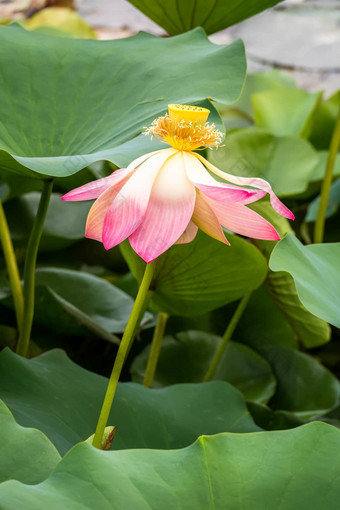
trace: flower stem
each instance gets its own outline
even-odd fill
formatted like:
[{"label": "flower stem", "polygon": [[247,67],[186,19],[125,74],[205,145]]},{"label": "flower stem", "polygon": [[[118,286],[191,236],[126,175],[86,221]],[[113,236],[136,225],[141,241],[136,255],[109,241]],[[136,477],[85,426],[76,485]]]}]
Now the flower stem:
[{"label": "flower stem", "polygon": [[18,330],[20,330],[23,316],[23,295],[18,267],[16,258],[11,238],[7,221],[1,201],[0,202],[0,234],[1,242],[9,278],[11,288],[12,292],[16,316]]},{"label": "flower stem", "polygon": [[204,382],[211,381],[220,363],[224,353],[227,346],[246,307],[249,301],[251,295],[251,291],[243,297],[235,311],[233,316],[227,327],[220,344],[217,350],[206,374],[203,380]]},{"label": "flower stem", "polygon": [[155,374],[160,352],[165,329],[168,318],[168,314],[160,312],[158,315],[157,321],[153,336],[151,347],[144,378],[143,385],[147,387],[151,387]]},{"label": "flower stem", "polygon": [[27,356],[33,320],[34,312],[35,284],[35,272],[37,255],[40,241],[46,216],[53,186],[53,179],[44,181],[38,209],[28,243],[25,260],[24,273],[24,301],[23,318],[20,330],[19,340],[17,346],[16,352],[23,356]]},{"label": "flower stem", "polygon": [[98,421],[92,445],[99,449],[101,449],[102,441],[116,391],[120,375],[132,340],[137,326],[138,320],[141,320],[141,312],[145,300],[146,300],[155,269],[156,263],[154,262],[147,264],[143,278],[130,316],[120,344],[109,381]]},{"label": "flower stem", "polygon": [[323,181],[321,191],[319,207],[316,221],[314,229],[314,243],[322,243],[324,235],[325,219],[329,196],[333,175],[333,170],[340,142],[340,108],[334,128],[332,138],[330,144],[329,152]]}]

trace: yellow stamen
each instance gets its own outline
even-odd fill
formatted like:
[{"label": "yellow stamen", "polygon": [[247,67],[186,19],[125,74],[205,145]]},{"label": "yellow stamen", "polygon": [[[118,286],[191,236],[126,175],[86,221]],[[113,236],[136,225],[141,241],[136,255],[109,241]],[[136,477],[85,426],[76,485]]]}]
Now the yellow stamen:
[{"label": "yellow stamen", "polygon": [[216,129],[214,124],[209,125],[206,121],[210,112],[208,109],[194,106],[172,104],[168,105],[169,113],[154,120],[151,126],[144,131],[144,135],[150,135],[160,141],[167,143],[178,150],[191,151],[200,148],[210,148],[217,147],[222,142],[223,134]]}]

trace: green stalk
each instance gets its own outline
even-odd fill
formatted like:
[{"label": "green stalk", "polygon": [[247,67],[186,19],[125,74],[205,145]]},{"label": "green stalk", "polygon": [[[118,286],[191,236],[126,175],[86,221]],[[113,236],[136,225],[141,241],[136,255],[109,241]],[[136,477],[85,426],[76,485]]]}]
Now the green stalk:
[{"label": "green stalk", "polygon": [[323,243],[325,222],[325,218],[328,202],[333,176],[333,170],[340,143],[340,110],[339,108],[338,116],[334,128],[329,150],[325,173],[322,185],[318,212],[314,230],[314,243]]},{"label": "green stalk", "polygon": [[37,254],[49,203],[53,185],[53,180],[44,181],[38,209],[30,236],[26,253],[24,271],[24,303],[23,318],[18,342],[16,351],[18,355],[27,356],[33,320],[34,312],[35,284],[35,274]]},{"label": "green stalk", "polygon": [[246,307],[250,299],[251,293],[248,293],[243,297],[235,311],[233,316],[226,330],[219,346],[212,361],[206,374],[203,380],[204,382],[211,381],[220,363],[224,353],[227,346]]},{"label": "green stalk", "polygon": [[154,332],[149,356],[145,374],[143,384],[147,387],[151,387],[155,374],[160,352],[166,325],[168,318],[168,314],[160,312],[158,315],[156,326]]},{"label": "green stalk", "polygon": [[0,202],[0,234],[1,242],[7,269],[12,292],[16,316],[18,330],[20,330],[23,316],[23,307],[24,303],[19,271],[7,221],[1,201]]},{"label": "green stalk", "polygon": [[116,391],[121,372],[131,343],[133,339],[137,324],[141,319],[141,313],[144,303],[147,298],[149,289],[152,281],[156,265],[154,260],[154,262],[147,264],[141,284],[132,310],[118,350],[107,388],[93,441],[92,445],[100,450],[104,434]]}]

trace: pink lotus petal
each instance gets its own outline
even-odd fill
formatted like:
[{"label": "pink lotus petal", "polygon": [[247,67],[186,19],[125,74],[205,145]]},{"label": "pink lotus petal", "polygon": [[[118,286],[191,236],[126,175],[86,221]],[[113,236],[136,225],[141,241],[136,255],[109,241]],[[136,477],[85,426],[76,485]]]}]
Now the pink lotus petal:
[{"label": "pink lotus petal", "polygon": [[121,242],[131,235],[133,231],[137,229],[141,222],[146,212],[152,188],[154,181],[166,160],[177,151],[173,149],[164,149],[151,156],[143,163],[139,166],[117,195],[108,210],[105,217],[102,237],[104,246],[107,250]]},{"label": "pink lotus petal", "polygon": [[198,227],[191,221],[190,221],[184,232],[176,242],[175,244],[187,244],[193,241],[198,231]]},{"label": "pink lotus petal", "polygon": [[150,199],[146,213],[139,227],[130,235],[129,240],[132,247],[146,262],[150,262],[164,252],[178,240],[188,226],[192,215],[195,203],[195,189],[186,176],[184,169],[182,154],[180,152],[167,160],[154,183]]},{"label": "pink lotus petal", "polygon": [[122,188],[129,178],[129,174],[127,176],[114,186],[112,186],[101,194],[99,198],[95,201],[90,210],[87,219],[85,236],[88,238],[94,239],[102,242],[102,234],[105,216],[109,208],[113,202],[120,190]]},{"label": "pink lotus petal", "polygon": [[93,181],[90,182],[80,187],[74,189],[64,195],[60,200],[69,201],[77,201],[90,200],[98,198],[104,191],[110,187],[115,185],[122,181],[127,176],[131,173],[131,170],[125,169],[119,169],[114,171],[110,176]]},{"label": "pink lotus petal", "polygon": [[194,212],[192,217],[192,221],[204,232],[211,237],[224,243],[230,245],[224,234],[219,221],[216,215],[213,210],[210,206],[208,202],[209,199],[204,197],[204,196],[200,191],[196,191],[196,200]]},{"label": "pink lotus petal", "polygon": [[189,179],[195,186],[207,196],[213,199],[217,200],[230,202],[241,201],[248,201],[253,202],[259,198],[259,193],[263,193],[254,190],[226,184],[215,180],[209,173],[203,164],[193,154],[184,152],[183,154],[186,172]]},{"label": "pink lotus petal", "polygon": [[273,191],[269,183],[263,179],[259,178],[248,178],[237,176],[232,175],[227,173],[220,170],[200,155],[196,153],[193,153],[195,157],[199,159],[207,168],[220,177],[236,184],[243,185],[247,185],[255,187],[265,191],[270,195],[270,199],[273,209],[281,215],[289,219],[293,219],[295,218],[293,214],[277,197]]},{"label": "pink lotus petal", "polygon": [[269,240],[280,240],[280,236],[272,225],[264,218],[254,211],[242,204],[236,203],[223,203],[208,199],[207,199],[210,205],[217,217],[220,223],[226,228],[238,234],[251,238]]}]

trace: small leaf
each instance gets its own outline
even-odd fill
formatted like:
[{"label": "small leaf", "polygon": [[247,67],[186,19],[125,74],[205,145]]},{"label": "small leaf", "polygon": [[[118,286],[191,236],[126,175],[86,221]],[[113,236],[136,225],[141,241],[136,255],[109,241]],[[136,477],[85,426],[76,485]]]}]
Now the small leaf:
[{"label": "small leaf", "polygon": [[11,413],[4,403],[0,400],[0,447],[1,451],[0,464],[0,483],[6,480],[13,479],[31,485],[39,483],[47,478],[60,460],[60,456],[54,446],[44,434],[39,430],[29,428],[25,428],[17,424]]},{"label": "small leaf", "polygon": [[338,269],[339,265],[340,251],[340,243],[319,244],[304,246],[293,236],[289,234],[281,241],[277,244],[272,253],[269,264],[272,271],[285,271],[291,274],[294,279],[298,295],[304,306],[312,313],[317,316],[340,328],[339,306],[340,296],[340,273]]}]

